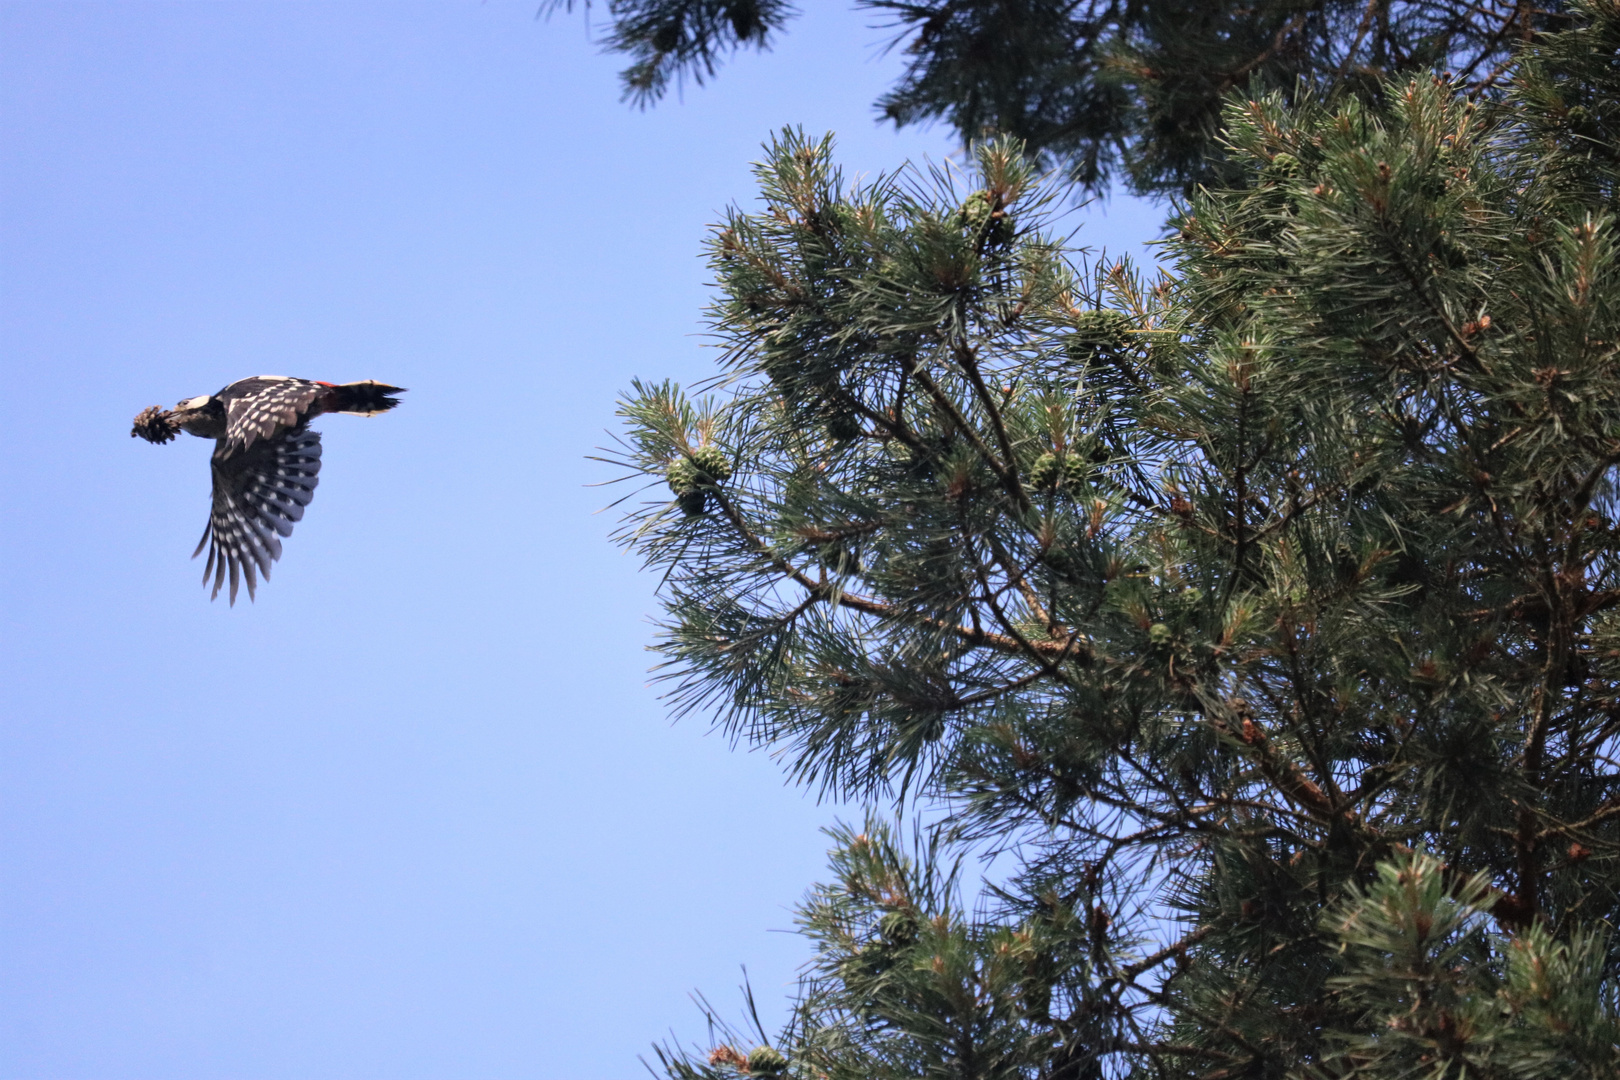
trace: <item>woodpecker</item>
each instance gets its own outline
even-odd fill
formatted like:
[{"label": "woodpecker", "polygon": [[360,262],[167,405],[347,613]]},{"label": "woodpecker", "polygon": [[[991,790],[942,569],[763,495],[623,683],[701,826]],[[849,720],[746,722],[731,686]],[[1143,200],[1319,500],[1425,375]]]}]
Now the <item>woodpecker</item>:
[{"label": "woodpecker", "polygon": [[307,424],[321,414],[336,413],[370,416],[395,408],[404,389],[373,381],[335,384],[281,376],[256,376],[231,383],[217,393],[181,400],[173,411],[150,407],[137,415],[131,434],[161,445],[175,438],[179,430],[216,441],[211,459],[212,508],[206,529],[192,557],[209,548],[203,583],[213,579],[212,600],[229,579],[229,601],[234,606],[241,577],[245,577],[250,600],[256,596],[256,572],[269,581],[271,563],[281,557],[281,539],[290,535],[312,498],[321,464],[320,435]]}]

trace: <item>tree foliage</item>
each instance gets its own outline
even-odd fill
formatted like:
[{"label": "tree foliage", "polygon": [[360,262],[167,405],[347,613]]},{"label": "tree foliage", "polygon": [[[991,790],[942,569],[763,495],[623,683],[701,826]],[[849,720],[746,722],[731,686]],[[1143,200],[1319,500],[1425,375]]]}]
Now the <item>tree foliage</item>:
[{"label": "tree foliage", "polygon": [[[1346,92],[1380,98],[1386,76],[1407,72],[1448,70],[1472,92],[1489,94],[1501,86],[1513,45],[1565,21],[1560,0],[1129,0],[859,0],[909,58],[899,83],[876,104],[882,116],[899,125],[943,119],[967,141],[1007,135],[1087,187],[1100,188],[1118,171],[1138,191],[1174,190],[1219,176],[1224,155],[1217,136],[1222,100],[1234,88],[1308,93],[1319,99]],[[607,48],[633,58],[623,77],[626,97],[646,106],[685,77],[701,82],[714,74],[721,57],[740,48],[763,48],[797,13],[785,0],[609,0]],[[546,10],[573,6],[572,0],[549,0]]]},{"label": "tree foliage", "polygon": [[[1374,98],[1262,93],[1228,102],[1222,142],[1238,181],[1198,191],[1174,221],[1173,272],[1147,284],[1126,264],[1088,265],[1055,230],[1058,193],[1010,138],[980,144],[972,174],[908,172],[851,185],[833,167],[831,142],[784,131],[758,167],[762,207],[732,212],[710,241],[723,372],[703,398],[669,384],[637,386],[616,460],[655,486],[655,498],[630,508],[621,536],[664,576],[666,674],[679,709],[713,709],[732,737],[774,750],[800,782],[853,798],[935,800],[950,818],[911,839],[878,817],[836,835],[832,877],[800,910],[816,953],[787,1029],[757,1046],[723,1026],[713,1047],[659,1050],[668,1076],[923,1077],[1614,1077],[1620,1068],[1620,499],[1620,240],[1620,3],[1592,0],[1575,26],[1527,52],[1499,105],[1428,74],[1387,84]],[[987,847],[1014,858],[1017,871],[976,897],[963,894],[959,859]]]},{"label": "tree foliage", "polygon": [[[608,50],[630,54],[633,63],[621,74],[625,97],[645,106],[663,97],[673,85],[689,79],[700,85],[715,74],[723,57],[742,48],[768,49],[772,33],[780,29],[796,12],[788,0],[609,0],[607,7],[612,26],[603,43]],[[545,0],[540,9],[542,14],[574,9],[574,0]],[[591,0],[584,0],[583,7],[589,10]]]}]

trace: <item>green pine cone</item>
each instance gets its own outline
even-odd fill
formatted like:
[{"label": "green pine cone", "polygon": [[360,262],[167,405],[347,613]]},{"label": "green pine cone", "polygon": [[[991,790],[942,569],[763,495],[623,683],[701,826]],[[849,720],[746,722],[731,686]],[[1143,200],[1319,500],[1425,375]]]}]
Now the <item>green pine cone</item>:
[{"label": "green pine cone", "polygon": [[913,916],[906,912],[894,911],[884,915],[879,923],[879,936],[885,944],[892,946],[903,946],[913,944],[917,936],[917,923]]},{"label": "green pine cone", "polygon": [[1082,311],[1075,319],[1075,329],[1068,343],[1068,352],[1077,359],[1088,358],[1099,350],[1117,351],[1126,348],[1132,341],[1131,332],[1133,323],[1130,317],[1122,312],[1105,309]]},{"label": "green pine cone", "polygon": [[697,490],[702,481],[699,470],[691,460],[683,457],[671,462],[666,469],[666,480],[672,492],[678,496]]},{"label": "green pine cone", "polygon": [[851,415],[841,413],[829,419],[827,423],[827,433],[835,440],[839,442],[847,442],[855,439],[863,433],[863,429],[859,419]]},{"label": "green pine cone", "polygon": [[1072,492],[1079,489],[1086,481],[1090,473],[1090,469],[1087,462],[1076,454],[1070,454],[1062,460],[1062,485]]},{"label": "green pine cone", "polygon": [[995,217],[996,208],[994,195],[989,190],[979,190],[969,195],[958,209],[958,224],[969,232],[975,233],[988,228],[988,239],[995,244],[1006,243],[1013,233],[1013,219],[1003,211],[1002,217]]},{"label": "green pine cone", "polygon": [[981,228],[990,220],[994,210],[993,196],[986,190],[972,192],[960,207],[957,215],[963,228],[975,230]]},{"label": "green pine cone", "polygon": [[788,1064],[786,1057],[781,1052],[770,1046],[762,1045],[751,1051],[748,1057],[747,1071],[753,1075],[779,1075],[787,1070]]},{"label": "green pine cone", "polygon": [[1029,472],[1027,486],[1036,490],[1054,489],[1059,487],[1072,491],[1084,484],[1089,472],[1087,464],[1081,457],[1068,453],[1061,457],[1048,451],[1036,459]]},{"label": "green pine cone", "polygon": [[1048,452],[1039,456],[1030,469],[1028,475],[1028,487],[1037,490],[1042,490],[1056,486],[1059,470],[1058,460],[1055,454]]},{"label": "green pine cone", "polygon": [[1262,171],[1262,177],[1265,181],[1273,183],[1299,177],[1303,172],[1303,166],[1299,159],[1290,153],[1282,152],[1274,156],[1271,161]]},{"label": "green pine cone", "polygon": [[707,488],[712,486],[712,478],[692,459],[680,458],[670,463],[665,474],[668,485],[675,495],[682,510],[689,518],[702,515],[707,509]]},{"label": "green pine cone", "polygon": [[717,484],[729,479],[733,471],[731,462],[719,447],[712,445],[705,445],[692,452],[690,460],[698,472],[702,483]]}]

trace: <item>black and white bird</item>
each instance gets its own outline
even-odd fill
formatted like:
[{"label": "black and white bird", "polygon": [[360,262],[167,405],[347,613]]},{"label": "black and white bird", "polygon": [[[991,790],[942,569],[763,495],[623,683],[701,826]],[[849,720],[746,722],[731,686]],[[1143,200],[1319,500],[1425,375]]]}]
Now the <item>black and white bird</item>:
[{"label": "black and white bird", "polygon": [[321,464],[320,434],[307,428],[310,421],[326,412],[369,416],[395,408],[404,389],[373,381],[334,384],[282,376],[258,376],[233,382],[215,394],[181,400],[173,411],[150,407],[137,415],[131,435],[166,444],[181,431],[217,441],[211,458],[212,508],[207,526],[192,558],[209,548],[203,583],[213,579],[213,599],[229,579],[229,602],[234,605],[241,577],[245,577],[250,600],[256,595],[256,573],[269,580],[271,563],[281,556],[281,539],[290,535],[313,496]]}]

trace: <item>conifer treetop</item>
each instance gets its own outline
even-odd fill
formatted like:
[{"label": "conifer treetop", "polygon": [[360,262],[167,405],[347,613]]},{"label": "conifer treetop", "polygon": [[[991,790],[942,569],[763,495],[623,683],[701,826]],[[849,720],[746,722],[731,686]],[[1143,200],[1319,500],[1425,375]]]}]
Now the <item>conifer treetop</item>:
[{"label": "conifer treetop", "polygon": [[[654,497],[630,506],[620,537],[662,575],[664,674],[676,708],[709,711],[729,736],[777,754],[795,780],[852,798],[944,807],[946,823],[909,834],[880,813],[834,834],[833,875],[800,908],[815,955],[786,1030],[659,1053],[671,1078],[751,1076],[749,1046],[770,1046],[793,1077],[1614,1077],[1620,1064],[1620,510],[1614,478],[1620,462],[1620,4],[1579,7],[1580,25],[1527,53],[1500,105],[1429,74],[1387,83],[1377,100],[1268,92],[1230,98],[1221,135],[1240,182],[1199,190],[1173,221],[1173,271],[1147,283],[1126,263],[1092,262],[1061,233],[1060,192],[1009,139],[980,144],[971,173],[911,170],[855,185],[838,175],[831,141],[782,132],[759,162],[760,205],[731,212],[709,241],[721,370],[703,396],[645,383],[626,396],[616,461]],[[666,476],[705,446],[731,468],[694,515],[670,497]],[[963,856],[1004,851],[1018,869],[977,895],[963,883]]]}]

